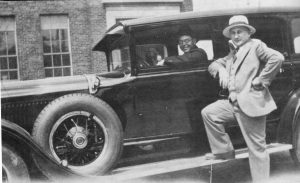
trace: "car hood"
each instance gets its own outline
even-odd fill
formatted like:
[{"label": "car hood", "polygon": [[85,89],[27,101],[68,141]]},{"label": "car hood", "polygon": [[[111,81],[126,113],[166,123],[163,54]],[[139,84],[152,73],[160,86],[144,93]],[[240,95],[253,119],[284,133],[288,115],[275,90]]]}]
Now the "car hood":
[{"label": "car hood", "polygon": [[89,90],[89,93],[94,93],[101,88],[103,88],[121,84],[124,83],[129,82],[135,79],[135,77],[133,77],[129,74],[125,74],[120,72],[113,72],[109,73],[104,73],[96,75],[97,74],[82,75],[62,77],[51,78],[39,79],[35,80],[17,81],[1,81],[1,98],[6,98],[26,96],[42,95],[44,94],[60,92],[68,92],[85,90]]}]

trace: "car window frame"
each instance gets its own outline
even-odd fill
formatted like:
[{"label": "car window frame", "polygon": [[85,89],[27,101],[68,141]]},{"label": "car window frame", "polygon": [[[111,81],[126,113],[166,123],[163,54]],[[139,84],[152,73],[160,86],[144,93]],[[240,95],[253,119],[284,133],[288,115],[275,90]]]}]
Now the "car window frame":
[{"label": "car window frame", "polygon": [[300,15],[297,15],[297,12],[294,13],[295,15],[290,16],[288,23],[289,27],[289,31],[287,32],[289,32],[290,48],[290,55],[292,59],[292,60],[299,59],[300,57],[300,53],[296,53],[295,51],[294,42],[293,42],[294,40],[292,26],[292,20],[295,19],[300,19]]},{"label": "car window frame", "polygon": [[[134,61],[136,62],[135,69],[136,72],[131,73],[136,75],[134,76],[141,76],[145,75],[171,73],[175,72],[177,73],[182,71],[182,72],[198,70],[207,70],[208,67],[211,62],[215,60],[214,58],[211,60],[204,61],[200,63],[193,67],[175,68],[174,68],[167,66],[159,66],[155,67],[143,68],[138,67],[138,64],[136,59],[136,55],[134,55],[135,60]],[[161,24],[161,26],[174,25],[181,25],[194,22],[195,23],[205,21],[210,22],[207,20],[213,20],[213,17],[202,17],[204,18],[197,19],[176,21],[170,22],[166,24]],[[209,32],[208,30],[209,37],[205,38],[205,40],[209,40],[208,39],[212,41],[212,43],[214,42],[213,37],[212,30],[213,28],[211,24],[208,24]],[[131,47],[132,54],[136,48],[136,45],[135,45]],[[132,42],[135,42],[136,37],[132,36]],[[169,49],[168,45],[165,45],[167,49]],[[215,50],[213,48],[213,54]],[[169,55],[167,56],[171,56],[173,55]],[[134,33],[131,34],[134,35]],[[198,41],[202,39],[197,40]],[[131,29],[132,30],[135,28]],[[178,55],[179,57],[179,52]]]}]

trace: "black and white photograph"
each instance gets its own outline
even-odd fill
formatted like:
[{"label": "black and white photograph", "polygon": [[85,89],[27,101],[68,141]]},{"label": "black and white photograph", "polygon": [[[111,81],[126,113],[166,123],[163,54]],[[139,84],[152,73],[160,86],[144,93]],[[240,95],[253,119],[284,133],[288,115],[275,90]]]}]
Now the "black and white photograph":
[{"label": "black and white photograph", "polygon": [[50,183],[54,182],[75,183],[275,183],[300,183],[300,0],[44,0],[18,1],[0,0],[0,21],[1,137],[0,145],[3,183]]}]

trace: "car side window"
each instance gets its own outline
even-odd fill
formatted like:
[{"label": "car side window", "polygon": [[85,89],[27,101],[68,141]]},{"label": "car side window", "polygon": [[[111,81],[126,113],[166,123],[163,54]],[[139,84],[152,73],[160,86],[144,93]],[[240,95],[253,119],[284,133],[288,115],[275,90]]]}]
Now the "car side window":
[{"label": "car side window", "polygon": [[200,40],[195,44],[200,48],[201,48],[206,52],[208,59],[209,60],[213,60],[214,56],[213,47],[213,41],[209,39],[205,40]]},{"label": "car side window", "polygon": [[123,48],[119,48],[112,50],[111,55],[112,61],[111,59],[110,66],[110,70],[114,71],[119,70],[130,69],[131,66],[130,61],[129,47],[121,47]]},{"label": "car side window", "polygon": [[163,44],[144,44],[142,45],[136,45],[136,58],[138,63],[138,67],[142,69],[150,68],[159,66],[159,63],[163,61],[164,58],[168,56],[167,49],[165,45]]},{"label": "car side window", "polygon": [[[149,73],[166,72],[174,70],[181,70],[192,69],[202,67],[207,67],[209,63],[206,58],[206,54],[209,60],[213,60],[214,56],[213,48],[213,44],[210,31],[210,25],[208,21],[205,22],[201,20],[198,21],[177,23],[172,25],[166,25],[162,26],[156,25],[149,26],[149,27],[142,30],[136,31],[135,37],[136,47],[136,59],[138,65],[139,73]],[[185,48],[187,45],[191,46],[190,51],[185,51],[188,53],[185,57],[183,51],[182,52],[183,47],[179,48],[184,44],[179,44],[179,38],[182,37],[181,32],[186,29],[190,30],[187,32],[193,35],[187,35],[192,36],[191,41],[187,43],[188,39],[184,42]],[[196,44],[199,49],[190,45],[193,40],[196,40]],[[199,56],[199,62],[195,60]]]},{"label": "car side window", "polygon": [[293,39],[294,53],[299,54],[300,54],[300,18],[296,18],[291,21],[292,33]]},{"label": "car side window", "polygon": [[119,71],[127,73],[130,73],[131,69],[131,65],[129,47],[129,41],[128,37],[124,36],[126,37],[121,37],[115,41],[112,47],[112,49],[110,53],[110,62],[109,67],[110,71]]},{"label": "car side window", "polygon": [[286,52],[287,50],[285,46],[284,45],[285,37],[286,29],[285,31],[286,26],[285,21],[279,18],[270,16],[271,17],[266,17],[261,16],[257,17],[249,18],[249,22],[256,28],[256,33],[251,37],[259,39],[266,43],[269,47],[274,49],[282,53]]}]

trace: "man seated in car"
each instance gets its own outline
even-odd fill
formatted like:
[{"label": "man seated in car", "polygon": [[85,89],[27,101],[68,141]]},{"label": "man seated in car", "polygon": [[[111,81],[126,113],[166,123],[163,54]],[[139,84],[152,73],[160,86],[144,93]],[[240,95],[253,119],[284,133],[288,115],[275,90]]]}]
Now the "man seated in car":
[{"label": "man seated in car", "polygon": [[208,60],[206,52],[202,49],[197,47],[196,43],[197,41],[190,28],[186,27],[179,29],[178,38],[178,44],[180,48],[184,53],[183,55],[166,57],[165,59],[157,63],[157,65],[164,65],[172,67],[181,67],[193,65],[200,63],[202,61],[206,61]]}]

